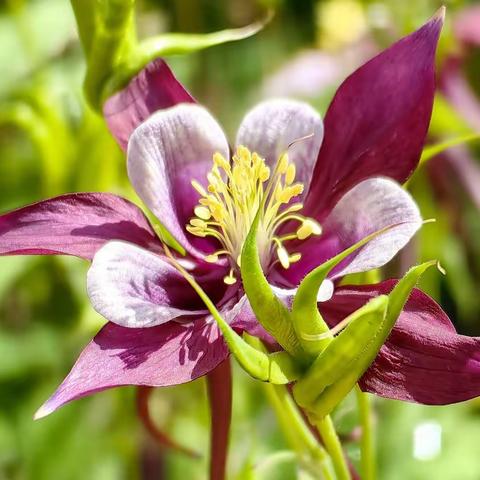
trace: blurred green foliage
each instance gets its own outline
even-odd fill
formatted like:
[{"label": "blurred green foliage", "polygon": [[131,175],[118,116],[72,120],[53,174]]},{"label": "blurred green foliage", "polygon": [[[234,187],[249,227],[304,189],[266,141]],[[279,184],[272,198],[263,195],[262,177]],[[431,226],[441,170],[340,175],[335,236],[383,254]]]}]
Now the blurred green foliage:
[{"label": "blurred green foliage", "polygon": [[[117,389],[72,403],[45,419],[34,423],[31,416],[64,377],[81,350],[104,321],[90,309],[85,292],[86,263],[72,258],[3,257],[0,264],[0,480],[153,479],[204,479],[207,468],[209,420],[203,381],[156,391],[150,403],[153,418],[168,434],[190,447],[201,450],[202,460],[194,460],[159,447],[145,432],[136,416],[134,388]],[[74,18],[68,0],[0,0],[0,212],[50,196],[73,191],[110,191],[136,199],[127,181],[124,156],[110,136],[102,119],[88,108],[81,92],[85,63],[76,34]],[[137,2],[137,27],[142,38],[168,31],[207,32],[246,25],[262,17],[266,8],[276,9],[275,19],[255,37],[192,54],[168,59],[173,69],[198,99],[212,110],[232,137],[244,111],[264,96],[275,73],[291,64],[301,53],[321,52],[344,63],[336,77],[313,94],[304,95],[292,88],[292,95],[306,98],[324,113],[335,87],[359,62],[359,58],[349,59],[345,52],[368,41],[374,52],[421,25],[443,2],[447,4],[447,22],[440,49],[439,63],[457,49],[451,30],[451,19],[470,2],[458,0],[377,1],[251,0],[146,0]],[[409,186],[426,218],[433,217],[438,221],[424,228],[412,246],[389,269],[396,275],[414,262],[438,257],[449,273],[443,278],[430,271],[422,286],[443,304],[462,333],[480,334],[480,217],[478,208],[459,183],[452,182],[454,197],[442,195],[431,171],[438,159],[433,158],[418,170]],[[477,436],[480,430],[479,403],[473,402],[453,407],[431,408],[377,399],[380,479],[479,479]],[[230,465],[231,478],[289,479],[296,468],[260,386],[236,369]],[[440,95],[436,103],[430,134],[434,142],[473,132],[467,122]],[[436,422],[442,433],[441,450],[428,460],[415,459],[412,445],[416,427],[426,421]],[[354,462],[359,462],[355,430],[358,421],[353,399],[346,399],[334,416]],[[478,79],[478,51],[465,66],[468,79]],[[471,155],[478,160],[479,144],[468,145]]]}]

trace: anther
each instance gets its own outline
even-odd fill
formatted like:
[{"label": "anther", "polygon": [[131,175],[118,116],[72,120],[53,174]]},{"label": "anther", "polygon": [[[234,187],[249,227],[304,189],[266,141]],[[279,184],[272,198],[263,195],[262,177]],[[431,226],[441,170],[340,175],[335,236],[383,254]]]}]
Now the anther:
[{"label": "anther", "polygon": [[288,259],[290,264],[298,262],[301,258],[302,255],[299,253],[293,253],[295,254],[291,254]]},{"label": "anther", "polygon": [[218,152],[213,155],[213,160],[216,165],[221,168],[225,170],[228,170],[230,167],[228,163],[225,158]]},{"label": "anther", "polygon": [[320,224],[312,219],[306,218],[302,223],[302,225],[298,228],[296,233],[299,240],[303,240],[307,238],[312,235],[320,235],[322,232],[322,228]]},{"label": "anther", "polygon": [[237,279],[236,278],[233,274],[233,269],[231,269],[228,275],[224,277],[223,282],[228,285],[232,285],[236,283]]},{"label": "anther", "polygon": [[290,186],[284,189],[279,196],[278,200],[282,203],[289,203],[292,198],[301,194],[302,193],[304,188],[302,184],[295,184],[297,185]]},{"label": "anther", "polygon": [[259,174],[259,178],[262,183],[266,182],[269,179],[270,175],[270,170],[268,166],[262,165]]},{"label": "anther", "polygon": [[[314,234],[319,236],[322,227],[316,222],[295,213],[303,208],[299,202],[288,205],[292,199],[303,192],[303,184],[295,183],[296,171],[295,165],[290,163],[287,152],[280,155],[274,169],[267,166],[264,159],[256,152],[250,152],[245,146],[238,146],[231,163],[219,153],[214,154],[212,167],[207,176],[208,186],[204,187],[196,180],[192,180],[192,186],[200,195],[198,204],[194,209],[195,216],[186,227],[188,232],[199,237],[213,237],[221,243],[222,249],[205,256],[206,262],[217,263],[221,254],[229,257],[231,270],[223,279],[228,286],[237,283],[237,273],[241,264],[241,254],[242,246],[258,208],[263,205],[260,236],[262,264],[266,269],[272,264],[271,252],[278,257],[278,261],[285,269],[302,258],[300,253],[289,253],[282,242],[297,239],[303,240]],[[280,226],[291,221],[298,222],[299,226],[296,231],[286,232],[277,238],[276,233]]]},{"label": "anther", "polygon": [[293,182],[295,178],[296,173],[296,169],[295,164],[292,163],[288,165],[285,175],[285,181],[286,185],[291,185]]},{"label": "anther", "polygon": [[199,218],[193,218],[190,220],[190,224],[195,227],[204,228],[207,226],[204,220],[203,220]]},{"label": "anther", "polygon": [[282,174],[286,173],[289,163],[288,159],[288,155],[287,153],[283,153],[280,158],[279,160],[278,167],[278,171],[281,175]]},{"label": "anther", "polygon": [[194,227],[190,225],[187,225],[186,228],[187,231],[192,234],[196,236],[201,237],[203,238],[207,236],[207,232],[198,228],[199,227]]},{"label": "anther", "polygon": [[276,253],[279,260],[281,264],[284,269],[288,269],[290,265],[290,261],[288,253],[286,249],[282,246],[278,246]]},{"label": "anther", "polygon": [[203,206],[197,206],[196,208],[195,206],[194,212],[196,216],[203,220],[209,220],[211,217],[211,213],[209,209]]}]

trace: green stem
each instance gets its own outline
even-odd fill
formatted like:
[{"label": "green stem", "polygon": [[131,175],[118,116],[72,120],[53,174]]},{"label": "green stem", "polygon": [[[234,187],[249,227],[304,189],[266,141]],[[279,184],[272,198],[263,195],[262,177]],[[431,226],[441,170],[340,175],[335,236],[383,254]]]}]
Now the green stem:
[{"label": "green stem", "polygon": [[313,461],[314,467],[319,467],[323,479],[328,480],[335,480],[330,460],[325,450],[318,442],[309,428],[285,386],[275,385],[268,383],[264,383],[264,390],[276,414],[282,431],[284,435],[291,447],[301,459],[305,459],[306,454]]},{"label": "green stem", "polygon": [[98,111],[100,110],[104,94],[105,85],[116,69],[131,53],[135,47],[137,40],[134,19],[134,0],[105,0],[98,5],[95,34],[90,46],[84,87],[86,96],[92,107]]},{"label": "green stem", "polygon": [[360,423],[362,428],[362,435],[360,444],[361,452],[361,464],[362,480],[375,480],[376,476],[375,443],[372,411],[371,400],[368,394],[361,391],[358,384],[355,389],[356,393],[360,419]]},{"label": "green stem", "polygon": [[104,96],[109,96],[125,86],[131,78],[135,75],[150,62],[160,57],[190,53],[217,45],[235,41],[250,37],[260,31],[268,20],[268,18],[263,21],[254,23],[245,27],[233,29],[228,29],[210,33],[195,34],[193,33],[166,33],[145,39],[138,43],[135,49],[132,53],[116,70],[111,77],[105,87]]},{"label": "green stem", "polygon": [[332,460],[335,472],[338,480],[351,480],[351,476],[343,449],[333,424],[332,418],[328,415],[315,423],[325,445],[326,449]]},{"label": "green stem", "polygon": [[95,0],[71,0],[71,5],[75,16],[79,37],[86,57],[88,57],[96,29],[95,16]]}]

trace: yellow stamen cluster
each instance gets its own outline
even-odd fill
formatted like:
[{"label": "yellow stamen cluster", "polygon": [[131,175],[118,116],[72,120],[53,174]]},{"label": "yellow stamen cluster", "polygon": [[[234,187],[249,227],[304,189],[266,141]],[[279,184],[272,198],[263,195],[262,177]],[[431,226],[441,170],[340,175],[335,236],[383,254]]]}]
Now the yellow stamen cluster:
[{"label": "yellow stamen cluster", "polygon": [[[215,262],[223,255],[230,257],[231,270],[224,280],[225,284],[233,285],[236,281],[236,273],[240,265],[242,247],[259,207],[263,206],[258,235],[258,247],[263,268],[268,269],[272,263],[275,251],[277,259],[285,269],[301,259],[300,253],[288,253],[284,243],[295,239],[303,240],[312,235],[321,235],[321,227],[316,221],[298,214],[304,205],[297,203],[287,206],[293,198],[301,194],[304,188],[301,183],[295,183],[296,170],[294,164],[289,162],[287,152],[279,157],[273,173],[262,158],[255,152],[251,153],[246,147],[239,146],[233,156],[231,165],[220,153],[213,154],[213,169],[207,174],[208,186],[206,190],[197,180],[192,180],[192,186],[200,195],[199,204],[194,210],[195,215],[186,228],[190,233],[199,237],[215,237],[223,248],[205,257],[206,261]],[[296,231],[279,237],[276,233],[279,227],[289,221],[300,222]]]}]

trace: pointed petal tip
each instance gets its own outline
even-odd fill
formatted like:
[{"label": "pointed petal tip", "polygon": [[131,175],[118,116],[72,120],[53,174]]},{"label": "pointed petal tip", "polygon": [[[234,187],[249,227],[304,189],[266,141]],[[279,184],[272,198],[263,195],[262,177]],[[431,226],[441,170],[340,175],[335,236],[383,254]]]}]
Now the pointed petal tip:
[{"label": "pointed petal tip", "polygon": [[36,421],[41,419],[51,414],[55,409],[48,406],[48,402],[44,404],[34,413],[33,420]]},{"label": "pointed petal tip", "polygon": [[442,5],[437,11],[432,18],[432,20],[437,20],[443,24],[445,20],[446,10],[446,6]]}]

